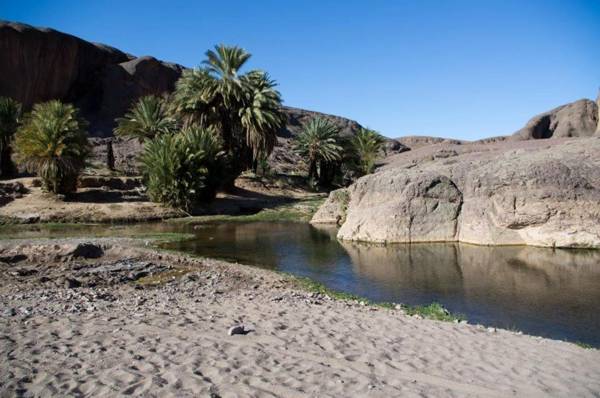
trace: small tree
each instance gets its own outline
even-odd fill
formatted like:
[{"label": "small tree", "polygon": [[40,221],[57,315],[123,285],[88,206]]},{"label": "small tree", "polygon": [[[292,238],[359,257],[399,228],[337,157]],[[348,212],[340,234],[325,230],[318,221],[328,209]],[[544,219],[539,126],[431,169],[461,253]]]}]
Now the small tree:
[{"label": "small tree", "polygon": [[28,171],[36,173],[42,180],[43,187],[48,191],[57,194],[67,194],[76,190],[78,178],[90,149],[85,128],[87,123],[79,117],[77,109],[71,105],[54,100],[48,102],[35,105],[31,113],[25,117],[23,124],[17,131],[15,139],[15,147],[18,161],[25,165]]},{"label": "small tree", "polygon": [[174,207],[190,210],[197,202],[213,199],[217,188],[221,182],[221,173],[224,168],[224,160],[221,141],[214,132],[194,126],[190,126],[178,134],[173,135],[169,134],[158,136],[146,142],[141,158],[141,167],[150,200]]},{"label": "small tree", "polygon": [[117,136],[125,136],[137,138],[141,142],[147,139],[151,139],[159,135],[172,133],[176,130],[177,126],[176,120],[169,115],[167,104],[165,100],[156,96],[150,95],[140,98],[130,109],[123,118],[116,119],[118,126],[113,130]]},{"label": "small tree", "polygon": [[351,145],[355,158],[357,172],[361,175],[371,174],[375,168],[375,162],[384,143],[384,139],[380,134],[373,130],[361,128],[351,140]]},{"label": "small tree", "polygon": [[340,160],[343,150],[340,144],[339,131],[336,125],[324,118],[316,117],[308,122],[304,129],[297,137],[295,147],[295,151],[307,161],[309,168],[308,178],[314,181],[320,178],[322,181],[325,176],[330,174],[329,169],[333,163]]},{"label": "small tree", "polygon": [[6,177],[12,175],[14,172],[14,165],[11,158],[12,151],[11,148],[11,143],[20,121],[22,107],[20,103],[8,97],[0,97],[0,177]]}]

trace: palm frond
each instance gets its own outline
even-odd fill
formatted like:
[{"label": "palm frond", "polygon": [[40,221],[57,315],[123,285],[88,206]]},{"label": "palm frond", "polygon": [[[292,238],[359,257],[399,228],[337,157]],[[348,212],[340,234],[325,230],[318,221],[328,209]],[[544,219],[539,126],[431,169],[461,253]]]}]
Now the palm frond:
[{"label": "palm frond", "polygon": [[115,134],[119,136],[128,136],[137,138],[141,141],[159,135],[172,133],[176,129],[177,124],[175,119],[169,115],[168,106],[163,99],[152,95],[142,97],[133,105],[125,116],[116,120],[118,125],[114,130]]}]

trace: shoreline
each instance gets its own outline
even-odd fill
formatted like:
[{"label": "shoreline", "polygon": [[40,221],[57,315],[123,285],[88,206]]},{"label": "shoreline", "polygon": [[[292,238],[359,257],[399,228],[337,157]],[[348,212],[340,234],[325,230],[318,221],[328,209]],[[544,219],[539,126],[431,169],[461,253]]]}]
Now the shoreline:
[{"label": "shoreline", "polygon": [[[365,394],[376,396],[405,395],[468,396],[523,396],[568,395],[590,396],[600,391],[600,350],[585,350],[574,344],[460,323],[435,321],[407,315],[403,311],[338,299],[325,294],[306,291],[296,278],[250,266],[139,247],[140,240],[107,238],[103,239],[56,239],[25,242],[1,241],[0,246],[4,261],[7,255],[26,255],[26,259],[2,266],[3,280],[0,284],[2,307],[15,315],[2,315],[1,332],[3,342],[0,391],[6,394],[20,392],[32,394],[129,394],[149,396],[167,394],[229,396],[233,394],[289,396],[331,396]],[[246,335],[228,336],[227,329],[236,324],[249,325],[254,330]],[[153,273],[131,279],[139,264],[155,268]],[[129,264],[127,269],[107,272],[117,264]],[[57,277],[63,286],[54,286]],[[93,247],[101,247],[101,255]]]}]

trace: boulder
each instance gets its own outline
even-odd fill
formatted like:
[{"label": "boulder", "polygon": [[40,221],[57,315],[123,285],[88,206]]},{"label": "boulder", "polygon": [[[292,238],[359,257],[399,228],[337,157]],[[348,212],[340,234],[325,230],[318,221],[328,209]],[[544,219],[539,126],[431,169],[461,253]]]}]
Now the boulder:
[{"label": "boulder", "polygon": [[341,225],[345,220],[347,208],[350,198],[348,190],[344,188],[332,191],[325,202],[314,215],[311,220],[311,224],[336,224]]},{"label": "boulder", "polygon": [[[587,138],[520,141],[511,141],[483,144],[446,145],[446,152],[455,152],[451,158],[431,156],[439,147],[433,146],[402,154],[374,174],[363,177],[348,189],[349,201],[345,219],[338,233],[339,239],[378,242],[412,242],[457,241],[488,245],[509,244],[521,244],[556,247],[600,247],[600,137]],[[315,222],[326,220],[334,222],[334,217],[326,217],[336,200],[331,197],[315,215]]]}]

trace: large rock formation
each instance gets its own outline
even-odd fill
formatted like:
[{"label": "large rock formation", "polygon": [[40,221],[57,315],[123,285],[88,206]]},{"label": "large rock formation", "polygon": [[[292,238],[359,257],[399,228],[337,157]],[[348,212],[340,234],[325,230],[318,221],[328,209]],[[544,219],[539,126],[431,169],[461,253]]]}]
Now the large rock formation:
[{"label": "large rock formation", "polygon": [[178,65],[162,62],[150,57],[137,58],[105,45],[90,43],[76,37],[50,29],[40,29],[19,23],[0,22],[0,77],[0,95],[14,98],[24,104],[27,109],[35,103],[53,99],[58,99],[76,104],[90,124],[89,129],[90,135],[102,137],[111,136],[115,118],[122,116],[132,102],[142,95],[165,93],[173,89],[173,85],[180,75],[183,68]]},{"label": "large rock formation", "polygon": [[[374,174],[361,178],[348,189],[349,199],[345,220],[338,233],[340,239],[379,242],[413,242],[458,241],[482,244],[523,244],[543,246],[578,247],[600,247],[600,137],[591,138],[515,141],[482,144],[478,143],[457,145],[440,144],[428,146],[392,157],[386,166]],[[332,221],[330,211],[316,213],[313,223]],[[339,203],[326,203],[325,208],[339,208]],[[328,202],[339,202],[339,198],[331,196]]]},{"label": "large rock formation", "polygon": [[588,99],[582,99],[577,101],[561,106],[536,116],[529,120],[525,127],[514,133],[513,139],[540,139],[570,137],[586,137],[593,136],[596,132],[599,120],[598,113],[598,105],[594,102]]}]

